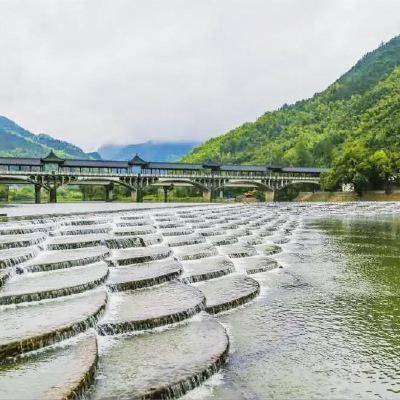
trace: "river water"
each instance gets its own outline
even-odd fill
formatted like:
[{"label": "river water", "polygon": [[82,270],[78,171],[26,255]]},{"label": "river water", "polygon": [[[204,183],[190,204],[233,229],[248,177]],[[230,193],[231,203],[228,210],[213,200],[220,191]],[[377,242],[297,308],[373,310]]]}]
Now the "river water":
[{"label": "river water", "polygon": [[208,399],[291,399],[400,398],[400,205],[393,203],[351,203],[345,204],[264,204],[198,205],[149,209],[103,205],[85,214],[72,206],[54,211],[57,216],[3,222],[0,227],[0,336],[0,398],[60,398],[76,393],[88,399],[171,398],[183,396],[185,400]]}]

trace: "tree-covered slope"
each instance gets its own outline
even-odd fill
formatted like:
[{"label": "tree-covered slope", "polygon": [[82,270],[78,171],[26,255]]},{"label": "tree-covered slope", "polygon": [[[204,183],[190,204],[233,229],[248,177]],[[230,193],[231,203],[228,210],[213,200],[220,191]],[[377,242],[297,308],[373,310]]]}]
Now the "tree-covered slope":
[{"label": "tree-covered slope", "polygon": [[224,135],[212,139],[192,151],[184,160],[195,162],[211,159],[215,161],[242,163],[254,163],[263,164],[272,162],[284,165],[301,165],[308,166],[315,165],[329,167],[334,165],[340,154],[357,139],[370,151],[389,149],[394,152],[400,149],[400,35],[363,57],[354,67],[323,92],[317,94],[312,98],[289,106],[285,105],[279,110],[266,113],[253,123],[246,123]]},{"label": "tree-covered slope", "polygon": [[83,150],[76,146],[67,142],[56,139],[48,135],[42,134],[36,135],[26,130],[7,118],[0,115],[0,156],[31,157],[45,157],[52,149],[60,157],[70,158],[89,159],[94,158],[90,155],[85,153]]}]

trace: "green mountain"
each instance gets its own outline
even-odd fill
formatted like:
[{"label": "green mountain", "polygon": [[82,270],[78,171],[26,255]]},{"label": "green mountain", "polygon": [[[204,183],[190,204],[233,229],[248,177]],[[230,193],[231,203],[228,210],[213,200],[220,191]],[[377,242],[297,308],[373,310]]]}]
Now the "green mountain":
[{"label": "green mountain", "polygon": [[[394,167],[400,169],[400,35],[374,51],[365,55],[354,67],[323,92],[315,94],[312,98],[298,102],[292,105],[285,105],[275,111],[267,112],[254,122],[247,123],[221,136],[209,140],[184,157],[183,161],[196,162],[207,160],[224,162],[293,165],[331,167],[336,171],[336,176],[331,178],[330,186],[342,182],[354,180],[355,174],[361,174],[371,184],[374,175],[377,179],[386,177]],[[366,165],[353,154],[361,151]],[[350,172],[345,176],[346,167]]]},{"label": "green mountain", "polygon": [[171,162],[176,161],[192,150],[195,146],[199,144],[198,142],[159,142],[147,141],[147,142],[136,144],[131,144],[123,146],[117,145],[104,145],[97,150],[103,159],[124,160],[130,160],[135,154],[139,154],[144,160],[152,161]]},{"label": "green mountain", "polygon": [[86,159],[95,159],[94,155],[85,153],[82,149],[70,143],[56,139],[46,134],[34,134],[23,128],[18,125],[4,116],[0,116],[0,156],[31,157],[45,157],[52,149],[59,157]]}]

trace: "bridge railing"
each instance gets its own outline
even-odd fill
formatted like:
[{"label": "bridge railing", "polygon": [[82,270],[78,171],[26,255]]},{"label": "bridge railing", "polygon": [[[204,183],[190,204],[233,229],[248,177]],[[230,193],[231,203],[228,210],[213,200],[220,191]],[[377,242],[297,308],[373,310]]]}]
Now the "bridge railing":
[{"label": "bridge railing", "polygon": [[86,177],[118,178],[125,177],[129,178],[136,177],[167,179],[199,179],[206,178],[204,179],[214,178],[232,180],[249,180],[253,181],[274,180],[280,180],[313,181],[318,182],[320,177],[310,176],[295,176],[287,174],[283,175],[271,175],[255,176],[247,175],[249,176],[206,174],[197,175],[187,174],[148,174],[120,173],[90,172],[58,171],[0,171],[0,176],[58,176],[63,177],[67,176]]}]

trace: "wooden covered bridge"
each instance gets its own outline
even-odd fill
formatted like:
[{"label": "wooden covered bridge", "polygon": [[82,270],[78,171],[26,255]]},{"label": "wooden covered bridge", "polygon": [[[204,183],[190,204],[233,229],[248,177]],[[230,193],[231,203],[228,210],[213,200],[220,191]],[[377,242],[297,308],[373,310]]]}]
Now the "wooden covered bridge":
[{"label": "wooden covered bridge", "polygon": [[49,192],[50,202],[57,202],[57,189],[64,185],[103,185],[106,190],[106,201],[112,201],[114,185],[121,185],[131,189],[132,201],[142,201],[145,188],[151,186],[162,187],[164,191],[164,198],[166,202],[170,191],[176,186],[195,186],[203,193],[204,200],[210,202],[225,188],[232,187],[254,188],[264,193],[266,201],[273,201],[275,196],[276,192],[288,186],[303,183],[307,183],[319,186],[321,173],[325,170],[320,168],[298,167],[282,167],[275,165],[237,165],[208,162],[195,164],[174,162],[157,162],[145,161],[137,155],[129,161],[86,160],[64,159],[51,152],[48,156],[43,158],[26,158],[0,157],[0,184],[32,184],[35,189],[35,202],[40,204],[42,188]]}]

